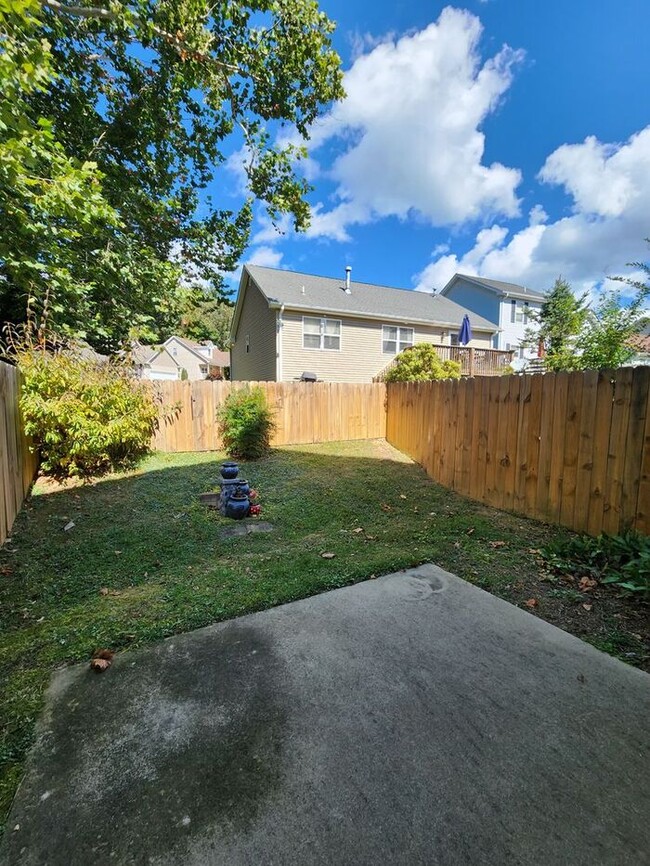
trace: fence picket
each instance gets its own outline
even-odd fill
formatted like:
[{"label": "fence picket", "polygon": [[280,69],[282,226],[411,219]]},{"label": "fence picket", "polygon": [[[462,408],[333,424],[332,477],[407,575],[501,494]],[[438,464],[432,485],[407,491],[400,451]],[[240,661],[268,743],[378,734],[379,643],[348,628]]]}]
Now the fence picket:
[{"label": "fence picket", "polygon": [[650,532],[650,368],[624,368],[614,372],[561,373],[518,377],[489,377],[442,382],[388,385],[387,436],[390,443],[422,464],[434,480],[482,502],[557,523],[594,535],[604,531],[615,533],[634,525],[643,532]]}]

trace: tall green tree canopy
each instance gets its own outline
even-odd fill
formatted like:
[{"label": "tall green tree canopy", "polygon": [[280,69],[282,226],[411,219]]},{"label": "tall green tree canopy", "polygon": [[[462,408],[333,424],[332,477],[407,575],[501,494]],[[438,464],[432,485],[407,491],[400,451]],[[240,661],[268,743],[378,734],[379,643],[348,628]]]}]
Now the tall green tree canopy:
[{"label": "tall green tree canopy", "polygon": [[230,329],[234,311],[234,305],[219,300],[207,299],[200,288],[188,293],[181,313],[177,333],[192,340],[199,341],[212,340],[221,350],[227,350],[230,346]]},{"label": "tall green tree canopy", "polygon": [[547,368],[552,370],[566,369],[570,363],[575,351],[574,345],[576,336],[580,331],[587,315],[586,296],[576,297],[567,281],[559,277],[543,303],[539,312],[531,311],[530,315],[538,324],[538,329],[528,337],[528,342],[542,342],[544,349]]},{"label": "tall green tree canopy", "polygon": [[650,294],[650,264],[639,262],[629,264],[642,274],[642,280],[623,277],[612,277],[616,281],[628,284],[634,291],[631,298],[618,291],[603,291],[594,305],[587,305],[586,296],[576,297],[566,281],[559,277],[535,318],[539,325],[538,331],[529,333],[526,341],[530,343],[542,340],[546,352],[545,367],[550,370],[614,369],[626,364],[633,358],[635,351],[632,339],[649,322],[648,301]]},{"label": "tall green tree canopy", "polygon": [[[303,134],[328,103],[342,96],[340,60],[330,45],[333,25],[312,0],[141,0],[83,5],[47,0],[0,0],[0,217],[3,227],[0,255],[0,317],[14,322],[24,316],[28,297],[37,308],[47,297],[52,324],[70,334],[84,336],[99,349],[114,349],[134,326],[153,339],[178,320],[183,285],[200,286],[214,299],[222,292],[224,271],[233,270],[247,243],[255,199],[265,204],[272,219],[288,213],[299,231],[308,225],[307,184],[293,170],[302,149],[277,145],[273,130],[278,123],[291,123]],[[228,156],[240,149],[247,193],[242,207],[234,208],[212,198]]]}]

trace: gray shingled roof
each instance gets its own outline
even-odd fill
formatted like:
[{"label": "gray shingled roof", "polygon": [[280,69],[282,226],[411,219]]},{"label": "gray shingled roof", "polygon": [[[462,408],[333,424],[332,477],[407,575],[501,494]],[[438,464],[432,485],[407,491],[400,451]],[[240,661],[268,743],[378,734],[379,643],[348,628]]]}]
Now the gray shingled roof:
[{"label": "gray shingled roof", "polygon": [[493,280],[475,276],[458,273],[451,279],[458,277],[470,280],[486,287],[497,291],[497,292],[532,300],[541,301],[545,300],[545,294],[520,285],[508,282]]},{"label": "gray shingled roof", "polygon": [[138,342],[134,342],[131,347],[131,359],[135,365],[145,365],[151,360],[158,351],[157,347],[141,344]]},{"label": "gray shingled roof", "polygon": [[494,324],[445,297],[408,290],[351,281],[349,295],[344,291],[345,279],[331,278],[247,264],[245,269],[270,303],[283,304],[290,309],[357,315],[375,319],[390,319],[405,322],[419,322],[460,327],[464,316],[467,312],[473,329],[492,333],[498,330]]}]

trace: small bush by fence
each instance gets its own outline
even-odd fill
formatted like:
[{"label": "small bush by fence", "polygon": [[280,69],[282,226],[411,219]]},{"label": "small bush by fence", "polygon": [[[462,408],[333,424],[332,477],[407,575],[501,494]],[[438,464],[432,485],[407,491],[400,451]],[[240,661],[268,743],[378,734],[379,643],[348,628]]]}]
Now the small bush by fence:
[{"label": "small bush by fence", "polygon": [[37,455],[29,450],[29,443],[23,432],[23,427],[19,407],[19,400],[21,375],[17,368],[0,361],[0,496],[0,543],[3,543],[10,533],[14,520],[35,477],[38,465]]},{"label": "small bush by fence", "polygon": [[594,535],[601,532],[616,533],[630,527],[650,533],[650,367],[610,371],[482,378],[455,381],[388,385],[387,406],[387,441],[423,465],[432,479],[467,496],[499,508],[508,509]]},{"label": "small bush by fence", "polygon": [[359,439],[384,438],[386,429],[386,413],[385,408],[386,386],[382,384],[307,383],[202,381],[194,382],[171,381],[154,383],[166,408],[176,407],[170,418],[162,422],[153,442],[153,448],[167,452],[217,450],[222,448],[216,419],[217,410],[232,391],[256,385],[262,389],[273,412],[273,417],[276,427],[270,445],[302,444]]}]

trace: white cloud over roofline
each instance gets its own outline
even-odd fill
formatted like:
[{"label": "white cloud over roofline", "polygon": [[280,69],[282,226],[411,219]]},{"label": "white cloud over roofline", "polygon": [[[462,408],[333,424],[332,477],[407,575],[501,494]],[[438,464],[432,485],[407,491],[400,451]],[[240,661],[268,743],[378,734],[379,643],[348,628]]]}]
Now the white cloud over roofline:
[{"label": "white cloud over roofline", "polygon": [[528,225],[511,236],[506,228],[496,225],[477,234],[474,246],[464,255],[449,254],[438,256],[414,277],[418,289],[424,291],[440,290],[456,271],[524,284],[539,290],[549,289],[560,274],[570,282],[577,292],[592,291],[613,275],[632,275],[625,263],[647,259],[648,248],[644,241],[650,232],[650,125],[622,143],[606,144],[589,135],[582,143],[561,145],[548,157],[538,175],[540,182],[563,187],[571,199],[570,214],[552,222],[538,205],[531,210]]}]

